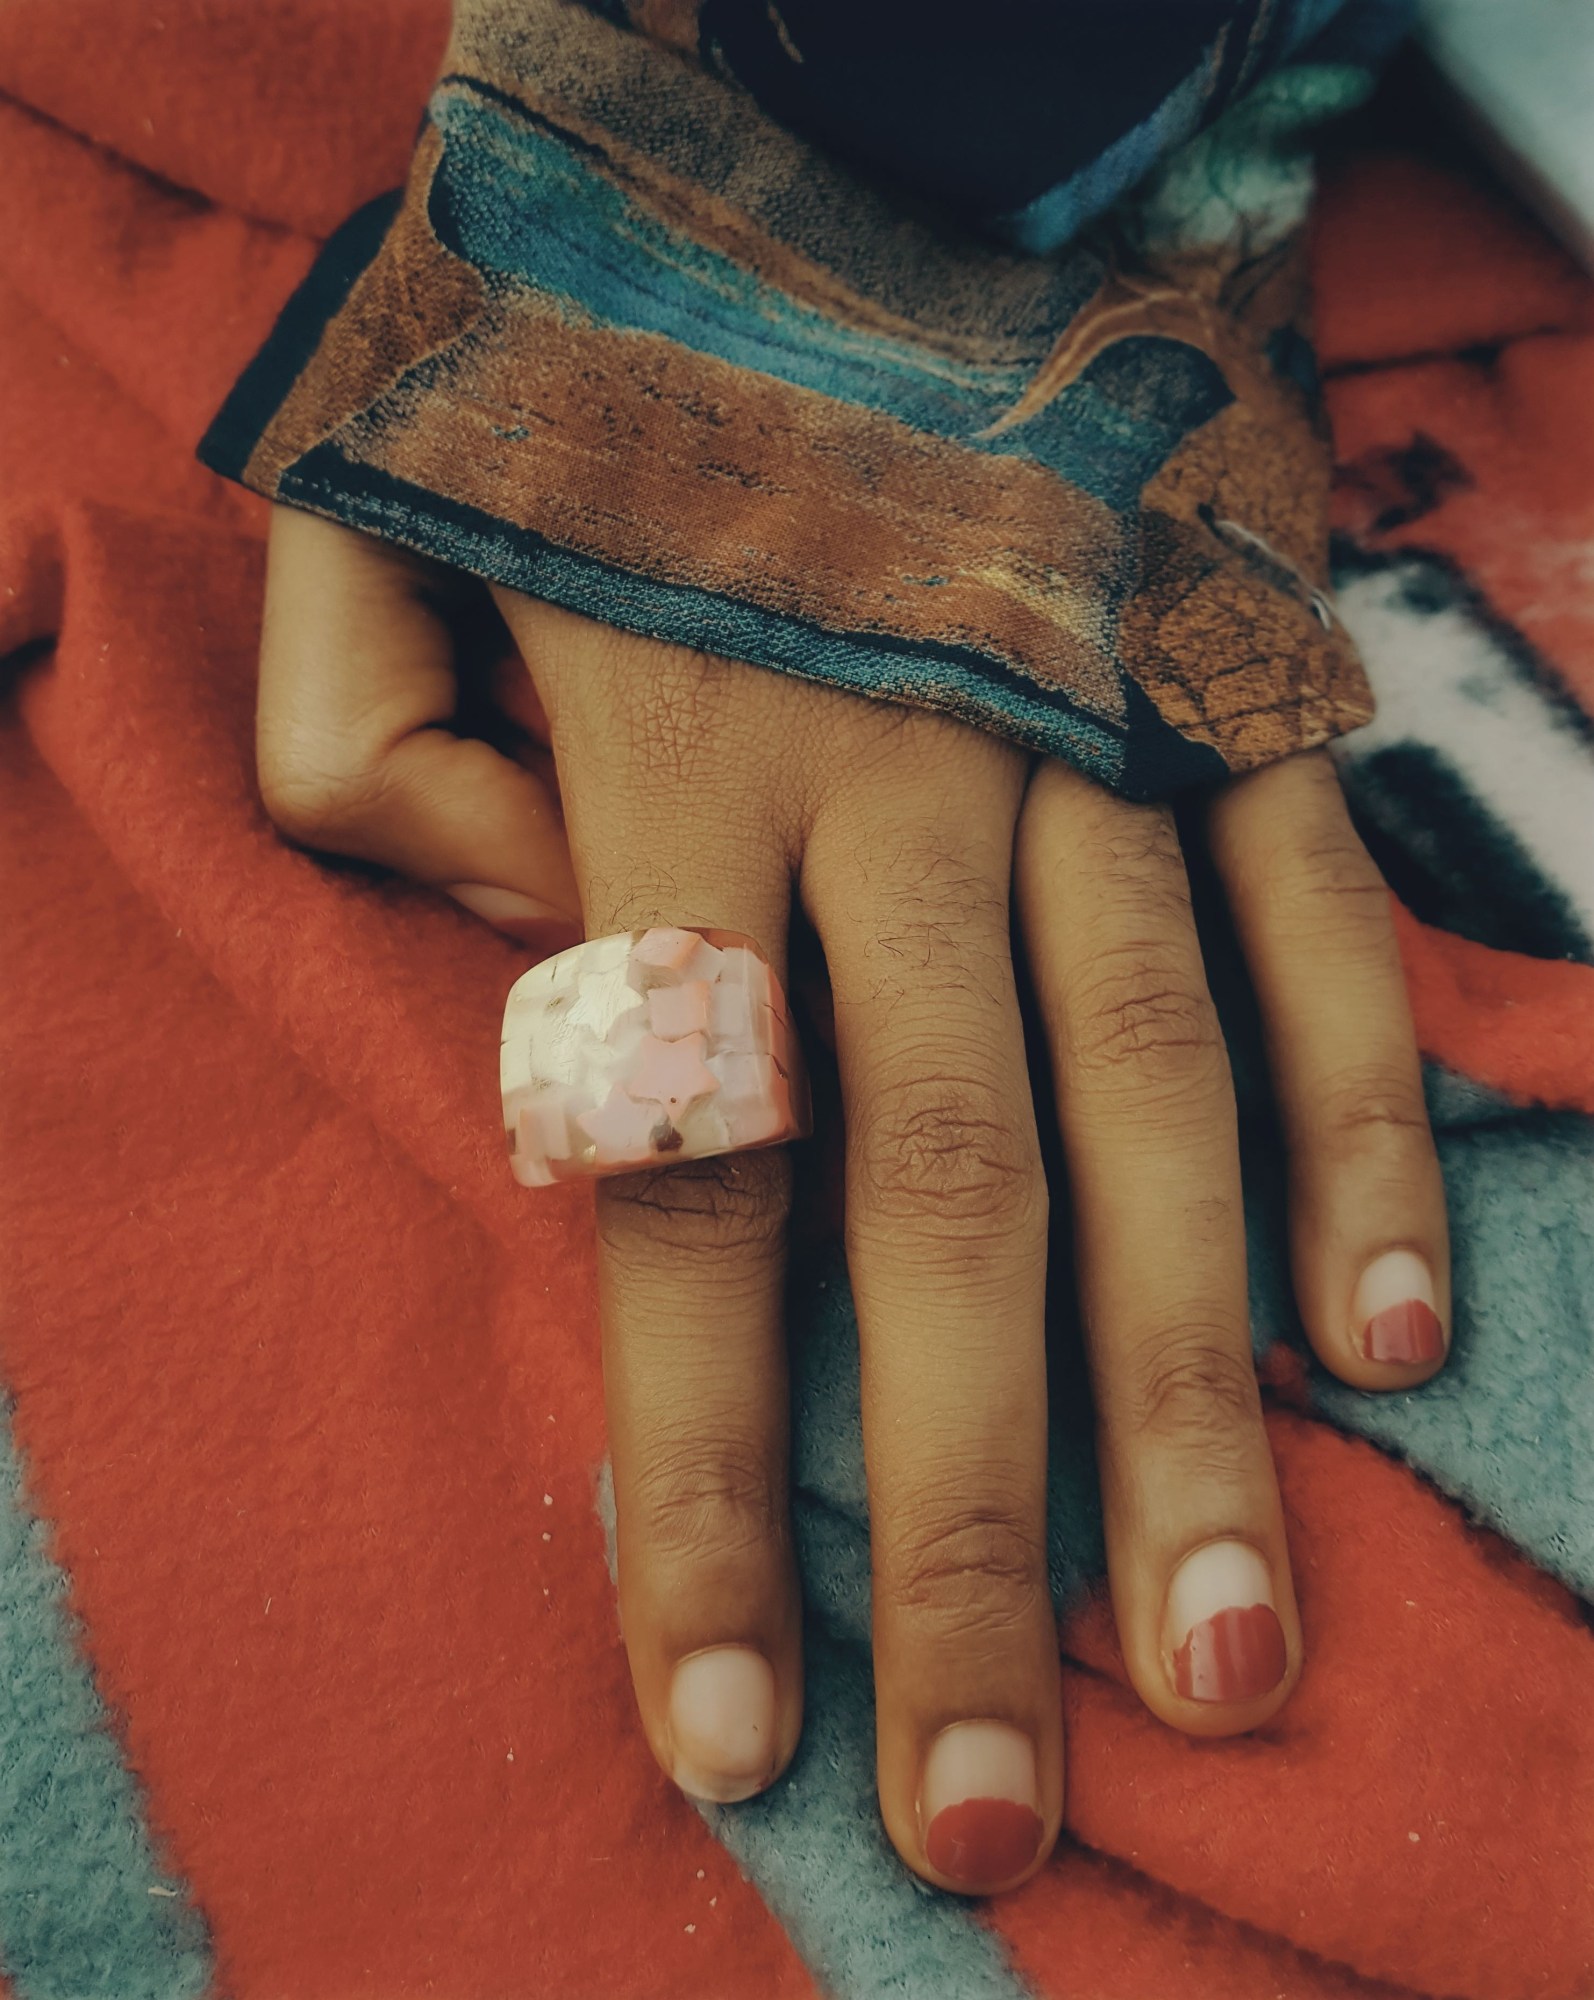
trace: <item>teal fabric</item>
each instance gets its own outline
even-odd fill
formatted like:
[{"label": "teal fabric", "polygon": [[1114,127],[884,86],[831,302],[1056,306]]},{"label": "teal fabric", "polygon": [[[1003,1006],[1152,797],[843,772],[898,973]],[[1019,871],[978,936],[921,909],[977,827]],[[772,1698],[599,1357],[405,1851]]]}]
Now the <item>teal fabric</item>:
[{"label": "teal fabric", "polygon": [[1400,1456],[1581,1596],[1594,1597],[1594,1121],[1522,1110],[1452,1077],[1436,1077],[1431,1092],[1449,1201],[1456,1303],[1455,1342],[1449,1365],[1418,1393],[1362,1398],[1320,1370],[1313,1379],[1313,1405],[1330,1420]]},{"label": "teal fabric", "polygon": [[20,2000],[196,2000],[212,1985],[208,1934],[184,1884],[161,1865],[137,1777],[128,1769],[113,1724],[95,1687],[70,1602],[68,1580],[49,1554],[47,1531],[30,1509],[12,1431],[10,1400],[0,1400],[0,1770],[0,1965]]},{"label": "teal fabric", "polygon": [[[1020,399],[1034,372],[1036,354],[999,362],[967,360],[855,327],[789,297],[779,286],[654,217],[636,197],[464,80],[448,79],[435,92],[429,114],[446,143],[429,206],[439,242],[495,279],[555,292],[595,327],[658,335],[720,361],[892,417],[925,435],[985,454],[1032,459],[1117,510],[1128,508],[1185,435],[1231,400],[1218,367],[1192,347],[1174,346],[1144,369],[1144,342],[1116,368],[1101,362],[1020,428],[991,432]],[[1100,261],[1086,257],[1060,267],[1052,307],[1064,320],[1083,307],[1101,278]],[[1354,98],[1316,85],[1313,72],[1290,73],[1290,87],[1311,106],[1291,129],[1297,141],[1321,102],[1334,113]],[[1272,201],[1285,168],[1270,160],[1265,168],[1248,157],[1247,195]],[[1351,89],[1366,94],[1371,78],[1357,71]],[[1284,198],[1300,200],[1302,183],[1288,180]],[[506,206],[518,219],[514,235],[502,228]],[[1290,161],[1309,189],[1309,166]]]}]

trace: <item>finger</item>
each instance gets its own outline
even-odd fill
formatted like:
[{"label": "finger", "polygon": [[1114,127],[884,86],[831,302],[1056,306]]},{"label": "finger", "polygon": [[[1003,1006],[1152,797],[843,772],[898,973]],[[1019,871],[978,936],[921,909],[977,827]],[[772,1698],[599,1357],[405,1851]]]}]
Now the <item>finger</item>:
[{"label": "finger", "polygon": [[1289,1151],[1292,1265],[1298,1308],[1316,1353],[1335,1374],[1365,1389],[1405,1388],[1434,1374],[1447,1354],[1450,1311],[1449,1258],[1444,1188],[1424,1100],[1419,1060],[1385,884],[1354,831],[1330,760],[1315,753],[1283,761],[1236,782],[1214,800],[1208,834],[1257,992]]},{"label": "finger", "polygon": [[1047,1031],[1074,1212],[1080,1302],[1095,1396],[1110,1579],[1118,1630],[1131,1680],[1149,1707],[1176,1728],[1208,1736],[1253,1727],[1278,1710],[1298,1673],[1302,1653],[1279,1498],[1261,1412],[1249,1337],[1236,1113],[1224,1048],[1205,980],[1177,835],[1167,808],[1129,804],[1055,763],[1036,771],[1019,827],[1016,880],[1024,934]]},{"label": "finger", "polygon": [[976,1894],[1010,1886],[1036,1871],[1058,1835],[1063,1801],[1063,1750],[1057,1642],[1045,1561],[1046,1380],[1043,1330],[1046,1200],[1010,955],[1007,911],[1012,831],[1025,763],[1011,748],[926,717],[897,724],[887,774],[852,785],[817,820],[804,863],[804,894],[829,962],[847,1131],[846,1238],[861,1340],[862,1404],[870,1501],[879,1798],[886,1829],[907,1864],[939,1886]]},{"label": "finger", "polygon": [[[789,1517],[789,1408],[782,1300],[790,1172],[786,1148],[702,1160],[601,1181],[597,1187],[605,1392],[615,1492],[620,1613],[640,1714],[658,1763],[687,1794],[725,1803],[763,1789],[793,1757],[803,1714],[800,1599]],[[591,936],[653,924],[740,931],[762,944],[784,984],[790,872],[752,749],[735,749],[723,735],[725,677],[749,672],[601,631],[578,618],[502,599],[529,659],[561,655],[549,679],[555,740],[572,746],[561,767],[574,855]],[[654,724],[663,716],[700,716],[702,726],[661,736]]]},{"label": "finger", "polygon": [[530,770],[477,739],[456,735],[448,726],[457,702],[453,637],[438,602],[438,571],[402,550],[295,510],[278,507],[272,517],[257,719],[257,752],[262,796],[276,825],[308,846],[374,861],[424,883],[445,888],[468,908],[535,947],[565,941],[580,913],[560,816],[548,787]]}]

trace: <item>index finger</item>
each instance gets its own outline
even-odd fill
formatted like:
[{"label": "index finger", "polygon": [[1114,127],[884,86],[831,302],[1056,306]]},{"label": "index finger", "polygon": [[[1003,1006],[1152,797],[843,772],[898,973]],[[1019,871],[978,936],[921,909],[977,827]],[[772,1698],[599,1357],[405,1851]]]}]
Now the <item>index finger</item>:
[{"label": "index finger", "polygon": [[[781,1299],[790,1175],[786,1150],[734,1151],[661,1166],[659,1153],[702,1111],[730,1131],[758,1125],[755,1059],[731,1052],[751,1041],[755,986],[728,970],[762,957],[782,981],[791,888],[786,850],[759,790],[755,751],[735,719],[736,678],[748,670],[657,647],[506,597],[505,610],[546,690],[581,897],[591,936],[611,939],[619,962],[585,976],[562,1023],[607,1046],[611,1030],[629,1051],[624,1079],[606,1078],[602,1104],[576,1121],[612,1163],[635,1159],[641,1169],[599,1181],[597,1195],[604,1390],[614,1482],[621,1624],[643,1728],[658,1763],[688,1795],[728,1805],[761,1791],[793,1757],[802,1721],[801,1613],[788,1501],[788,1387]],[[723,951],[690,932],[740,933],[743,943]],[[639,963],[651,969],[645,1002],[629,978]],[[646,932],[634,947],[614,933]]]},{"label": "index finger", "polygon": [[1111,1590],[1126,1664],[1139,1694],[1168,1723],[1197,1735],[1225,1734],[1259,1725],[1284,1702],[1300,1669],[1301,1645],[1280,1502],[1251,1354],[1237,1118],[1224,1042],[1208,989],[1177,832],[1168,808],[1131,804],[1056,763],[1036,772],[1021,823],[1017,883],[1028,951],[1047,1028],[1073,1207],[1080,1302],[1094,1394]]}]

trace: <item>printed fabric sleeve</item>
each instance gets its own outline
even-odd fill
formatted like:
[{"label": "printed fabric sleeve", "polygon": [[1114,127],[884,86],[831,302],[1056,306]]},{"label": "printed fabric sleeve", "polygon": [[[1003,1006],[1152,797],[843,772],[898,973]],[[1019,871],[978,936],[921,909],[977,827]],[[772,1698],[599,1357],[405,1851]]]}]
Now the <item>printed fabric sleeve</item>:
[{"label": "printed fabric sleeve", "polygon": [[[1103,157],[1006,218],[1005,242],[951,206],[800,137],[730,71],[690,0],[638,0],[636,21],[570,0],[461,0],[405,188],[360,212],[333,238],[207,434],[202,458],[257,491],[606,623],[881,699],[936,708],[1059,757],[1132,798],[1161,798],[1324,742],[1370,717],[1369,688],[1326,590],[1328,462],[1306,333],[1301,225],[1310,184],[1308,129],[1366,94],[1369,70],[1355,59],[1279,61],[1231,98],[1158,164]],[[1191,98],[1164,138],[1201,122]]]}]

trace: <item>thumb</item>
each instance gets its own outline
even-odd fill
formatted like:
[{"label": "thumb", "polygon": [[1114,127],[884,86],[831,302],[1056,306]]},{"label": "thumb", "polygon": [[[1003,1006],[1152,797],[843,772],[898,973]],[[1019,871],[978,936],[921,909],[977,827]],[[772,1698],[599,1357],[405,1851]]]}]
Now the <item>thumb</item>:
[{"label": "thumb", "polygon": [[460,904],[535,949],[552,949],[580,932],[580,907],[556,794],[542,775],[478,738],[456,733],[460,701],[454,633],[444,608],[456,578],[410,553],[310,515],[278,507],[272,517],[257,712],[257,759],[262,798],[278,828],[307,846],[375,862],[450,893]]}]

